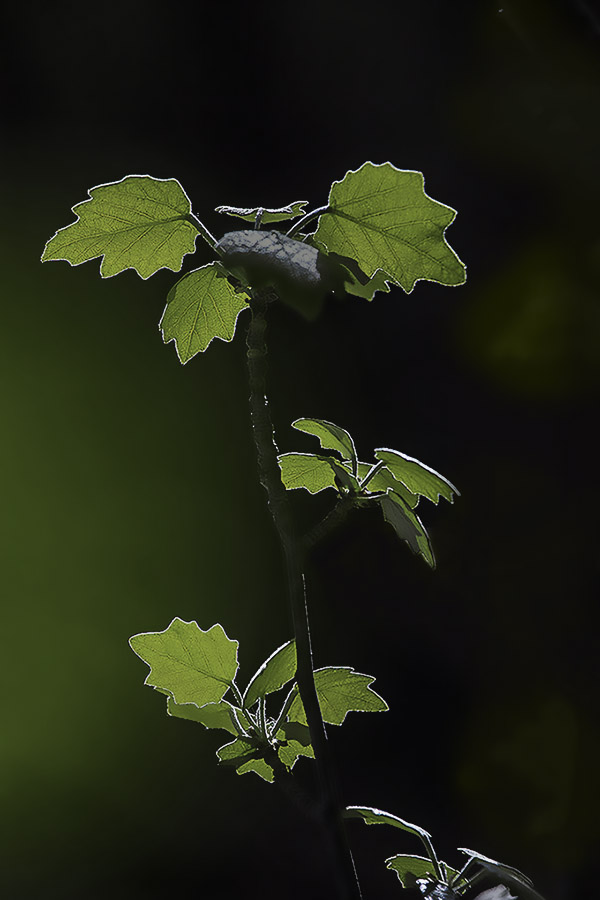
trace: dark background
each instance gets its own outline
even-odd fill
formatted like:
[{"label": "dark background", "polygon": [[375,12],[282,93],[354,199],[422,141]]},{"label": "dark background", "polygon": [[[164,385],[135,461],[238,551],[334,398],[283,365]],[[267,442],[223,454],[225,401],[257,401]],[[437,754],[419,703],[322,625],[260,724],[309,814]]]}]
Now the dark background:
[{"label": "dark background", "polygon": [[[1,869],[6,897],[27,898],[331,897],[320,839],[271,786],[214,765],[219,734],[165,716],[163,698],[141,685],[147,671],[126,645],[131,633],[164,629],[176,614],[207,628],[218,620],[241,645],[242,679],[291,634],[279,550],[256,477],[248,427],[242,318],[234,344],[217,342],[183,369],[156,329],[174,273],[163,271],[144,283],[131,271],[102,282],[97,263],[39,265],[43,245],[92,186],[138,172],[179,179],[211,232],[222,234],[230,222],[212,211],[217,204],[277,206],[299,199],[325,204],[330,183],[367,159],[424,171],[428,194],[460,211],[447,236],[468,267],[468,285],[453,289],[420,281],[413,292],[329,302],[319,322],[309,325],[283,307],[272,312],[270,394],[280,449],[312,449],[288,424],[299,416],[327,417],[352,431],[362,458],[384,444],[422,459],[457,483],[463,495],[452,507],[421,503],[439,561],[433,573],[375,515],[357,514],[313,556],[309,582],[316,664],[348,665],[373,674],[392,711],[371,717],[354,714],[331,734],[346,802],[386,808],[431,830],[444,859],[457,863],[456,846],[468,846],[526,870],[549,900],[574,900],[594,894],[599,752],[596,615],[598,477],[595,429],[600,382],[599,73],[600,20],[585,0],[450,3],[439,0],[214,4],[114,3],[16,3],[4,12],[2,283],[2,507],[1,518],[3,735],[0,743]],[[408,834],[352,823],[349,829],[366,898],[400,897],[398,879],[382,865],[389,854],[421,850]],[[293,497],[303,522],[326,511],[331,498]],[[201,241],[188,270],[212,258]],[[310,784],[312,764],[302,760],[295,771]]]}]

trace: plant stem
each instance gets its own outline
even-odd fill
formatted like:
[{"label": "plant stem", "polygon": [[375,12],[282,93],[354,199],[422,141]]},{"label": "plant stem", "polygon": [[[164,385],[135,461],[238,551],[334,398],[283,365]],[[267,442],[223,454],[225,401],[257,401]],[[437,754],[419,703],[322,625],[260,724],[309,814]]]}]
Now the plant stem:
[{"label": "plant stem", "polygon": [[304,550],[306,552],[319,543],[333,531],[344,519],[353,505],[353,500],[349,498],[338,499],[336,504],[326,516],[304,536],[303,541]]},{"label": "plant stem", "polygon": [[273,432],[273,427],[266,396],[267,347],[266,342],[266,311],[269,299],[263,294],[254,291],[250,306],[252,315],[247,337],[247,353],[250,393],[250,408],[253,434],[257,452],[260,481],[267,493],[268,505],[285,557],[289,597],[296,643],[297,659],[297,683],[306,714],[321,789],[323,826],[328,836],[339,897],[343,900],[360,900],[361,894],[350,849],[347,840],[338,797],[337,781],[314,682],[312,655],[303,570],[303,552],[301,543],[296,537],[286,490],[282,483]]},{"label": "plant stem", "polygon": [[194,213],[190,213],[185,216],[186,220],[190,222],[204,239],[211,247],[214,250],[216,250],[217,241],[215,238]]},{"label": "plant stem", "polygon": [[330,207],[325,205],[307,213],[292,226],[286,233],[288,237],[294,237],[297,233],[301,231],[303,227],[315,218],[327,212]]}]

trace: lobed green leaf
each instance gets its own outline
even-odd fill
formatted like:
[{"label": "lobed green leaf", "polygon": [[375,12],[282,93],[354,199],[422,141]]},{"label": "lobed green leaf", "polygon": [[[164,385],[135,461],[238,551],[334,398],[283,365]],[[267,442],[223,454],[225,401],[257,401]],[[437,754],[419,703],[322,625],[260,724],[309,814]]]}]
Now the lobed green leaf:
[{"label": "lobed green leaf", "polygon": [[411,493],[422,495],[437,505],[441,496],[453,503],[453,494],[461,496],[456,487],[447,479],[433,469],[418,460],[400,452],[386,448],[379,448],[374,451],[375,458],[383,461],[395,479],[401,482]]},{"label": "lobed green leaf", "polygon": [[206,631],[201,630],[195,621],[186,622],[176,617],[164,631],[133,635],[129,642],[133,650],[151,668],[145,683],[171,695],[177,704],[193,703],[198,707],[220,702],[234,680],[238,667],[237,654],[239,642],[229,639],[221,625],[216,624]]},{"label": "lobed green leaf", "polygon": [[292,452],[279,455],[278,460],[281,471],[282,482],[287,490],[303,488],[314,494],[328,488],[336,488],[335,474],[329,458],[313,454]]},{"label": "lobed green leaf", "polygon": [[[323,720],[330,724],[341,725],[348,712],[355,711],[376,712],[389,710],[388,704],[370,686],[375,679],[371,676],[356,672],[350,667],[326,667],[314,671],[314,681]],[[307,719],[300,695],[297,693],[290,706],[288,713],[289,721],[307,725]]]},{"label": "lobed green leaf", "polygon": [[77,216],[77,221],[61,229],[46,243],[41,262],[64,259],[74,266],[98,257],[102,258],[100,269],[101,277],[111,277],[129,268],[134,269],[144,280],[163,267],[179,272],[185,255],[195,252],[195,242],[199,232],[191,220],[191,204],[181,184],[175,179],[157,179],[150,176],[130,175],[117,182],[98,185],[88,191],[90,198],[74,206],[72,210]]},{"label": "lobed green leaf", "polygon": [[218,262],[213,262],[184,275],[171,289],[167,297],[167,303],[159,326],[162,330],[164,343],[174,341],[180,361],[184,364],[198,353],[205,351],[213,339],[218,338],[226,342],[233,340],[238,315],[248,307],[247,296],[244,292],[237,292],[224,275],[223,271]]},{"label": "lobed green leaf", "polygon": [[291,680],[296,672],[296,645],[294,639],[279,647],[259,668],[250,681],[244,694],[244,706],[248,709],[252,707],[258,699],[278,690]]},{"label": "lobed green leaf", "polygon": [[426,279],[449,285],[459,285],[465,282],[465,266],[446,242],[445,231],[455,217],[457,211],[432,199],[425,193],[423,173],[409,170],[400,170],[388,162],[381,164],[366,162],[357,170],[348,172],[342,180],[332,183],[328,211],[321,215],[314,239],[316,244],[322,243],[329,252],[353,258],[369,279],[381,270],[380,280],[390,280],[411,292],[417,280]]}]

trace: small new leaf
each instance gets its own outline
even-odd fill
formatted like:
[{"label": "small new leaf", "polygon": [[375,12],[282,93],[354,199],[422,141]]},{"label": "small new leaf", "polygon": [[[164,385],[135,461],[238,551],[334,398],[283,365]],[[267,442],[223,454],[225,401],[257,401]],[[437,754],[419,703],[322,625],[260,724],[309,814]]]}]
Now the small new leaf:
[{"label": "small new leaf", "polygon": [[144,280],[163,267],[179,272],[185,255],[194,252],[198,230],[191,220],[191,203],[180,183],[175,179],[157,179],[149,176],[130,175],[117,182],[98,185],[88,191],[91,198],[78,204],[71,210],[78,216],[77,221],[61,229],[47,242],[41,260],[67,260],[73,267],[102,256],[100,271],[102,277],[111,277],[128,268],[133,268]]},{"label": "small new leaf", "polygon": [[388,279],[402,286],[407,293],[411,292],[417,280],[426,279],[449,285],[463,284],[465,280],[465,266],[445,241],[445,231],[456,216],[455,210],[432,199],[424,192],[424,178],[421,172],[399,169],[388,162],[381,164],[366,162],[357,170],[348,172],[342,180],[332,183],[328,211],[320,216],[318,228],[314,235],[315,243],[321,242],[329,252],[353,258],[369,279],[382,269],[381,280]]},{"label": "small new leaf", "polygon": [[261,213],[260,220],[261,224],[267,224],[275,222],[291,220],[304,214],[304,208],[309,201],[298,201],[288,205],[278,208],[265,208],[261,207],[249,208],[243,208],[228,206],[220,206],[216,208],[217,212],[240,218],[247,221],[255,222],[257,215]]},{"label": "small new leaf", "polygon": [[386,448],[378,448],[373,452],[376,458],[385,462],[386,466],[395,478],[403,484],[414,494],[422,495],[434,503],[438,504],[440,496],[452,503],[454,494],[460,497],[460,493],[454,485],[442,475],[418,460],[400,452]]},{"label": "small new leaf", "polygon": [[205,351],[215,337],[227,342],[232,341],[238,316],[248,306],[246,294],[235,290],[226,278],[217,262],[213,262],[184,275],[171,289],[167,297],[167,303],[159,326],[162,330],[164,343],[175,341],[177,353],[183,365],[198,353]]},{"label": "small new leaf", "polygon": [[309,418],[299,418],[292,423],[292,427],[300,431],[313,435],[317,437],[323,449],[337,451],[343,459],[353,461],[355,466],[357,459],[355,446],[351,435],[343,428],[325,420]]},{"label": "small new leaf", "polygon": [[387,494],[379,500],[380,505],[385,519],[394,529],[400,539],[406,541],[413,552],[422,556],[431,567],[435,569],[435,560],[429,536],[421,521],[411,507],[404,502],[403,497],[389,489]]},{"label": "small new leaf", "polygon": [[[359,673],[348,667],[327,667],[314,671],[314,681],[323,719],[327,723],[338,725],[342,724],[348,712],[353,711],[376,712],[389,710],[388,704],[370,686],[375,679],[371,676]],[[306,714],[299,693],[297,693],[289,708],[288,716],[289,722],[296,722],[303,725],[307,724]]]},{"label": "small new leaf", "polygon": [[259,698],[278,690],[291,680],[296,672],[296,642],[292,640],[279,647],[259,668],[249,683],[244,695],[244,706],[249,710]]},{"label": "small new leaf", "polygon": [[133,636],[129,642],[133,650],[151,668],[145,683],[171,695],[177,704],[193,703],[200,707],[210,703],[218,703],[232,684],[238,667],[237,654],[239,643],[229,639],[220,624],[216,624],[206,631],[201,630],[195,621],[185,622],[176,616],[165,631],[150,633],[143,633]]}]

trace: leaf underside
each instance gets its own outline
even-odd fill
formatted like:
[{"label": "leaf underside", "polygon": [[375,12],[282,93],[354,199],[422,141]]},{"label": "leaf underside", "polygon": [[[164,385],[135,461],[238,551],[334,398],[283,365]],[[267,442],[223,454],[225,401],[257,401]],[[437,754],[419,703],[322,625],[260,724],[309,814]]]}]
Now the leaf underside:
[{"label": "leaf underside", "polygon": [[390,490],[379,502],[385,519],[393,528],[399,538],[408,544],[413,553],[422,556],[431,567],[435,569],[435,560],[429,536],[421,521],[411,507],[404,503],[400,495]]},{"label": "leaf underside", "polygon": [[117,182],[99,185],[89,190],[90,199],[76,205],[72,211],[78,216],[77,221],[61,229],[47,242],[41,261],[64,260],[75,266],[102,256],[100,271],[102,277],[111,277],[129,268],[133,269],[145,280],[161,268],[180,271],[185,254],[194,253],[198,230],[189,219],[191,212],[190,201],[177,179],[157,179],[149,176],[130,175]]},{"label": "leaf underside", "polygon": [[402,287],[407,293],[411,292],[417,280],[426,279],[449,285],[459,285],[465,282],[465,267],[445,240],[445,231],[456,215],[455,210],[432,199],[424,192],[424,178],[421,172],[399,169],[388,162],[381,164],[366,162],[357,170],[350,170],[342,180],[332,184],[328,211],[321,215],[314,239],[316,246],[320,242],[328,251],[355,259],[361,269],[370,279],[380,271],[379,279],[388,279]]},{"label": "leaf underside", "polygon": [[164,342],[174,341],[180,361],[184,364],[199,352],[205,351],[213,339],[218,338],[226,342],[233,340],[238,315],[248,307],[247,296],[244,292],[237,292],[224,275],[219,263],[212,262],[185,275],[170,290],[160,324]]},{"label": "leaf underside", "polygon": [[294,219],[304,214],[304,208],[309,201],[297,201],[286,206],[275,208],[266,208],[260,207],[248,208],[244,208],[229,206],[220,206],[216,208],[217,212],[240,218],[246,221],[255,222],[258,214],[261,213],[260,220],[261,224],[267,224]]},{"label": "leaf underside", "polygon": [[296,672],[296,648],[295,641],[289,641],[277,649],[259,668],[247,686],[244,696],[244,703],[246,708],[251,708],[261,696],[277,691],[292,679]]},{"label": "leaf underside", "polygon": [[292,423],[292,427],[300,431],[313,435],[317,437],[323,449],[337,451],[344,460],[356,460],[356,451],[352,437],[346,430],[326,420],[307,418],[299,418]]}]

